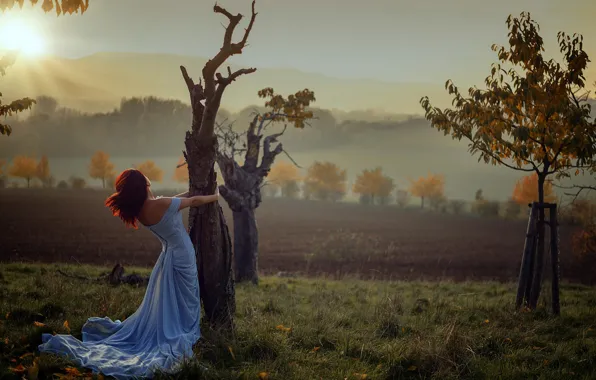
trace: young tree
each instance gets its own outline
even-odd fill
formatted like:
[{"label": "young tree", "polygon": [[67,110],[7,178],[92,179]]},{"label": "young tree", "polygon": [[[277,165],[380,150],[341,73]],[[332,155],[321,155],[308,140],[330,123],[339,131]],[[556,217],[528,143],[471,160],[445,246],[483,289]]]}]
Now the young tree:
[{"label": "young tree", "polygon": [[163,170],[156,165],[154,161],[149,160],[137,165],[136,169],[142,173],[151,181],[162,182],[163,178]]},{"label": "young tree", "polygon": [[[284,133],[289,122],[297,128],[303,128],[307,120],[312,118],[314,114],[306,108],[315,100],[314,93],[306,89],[290,94],[287,98],[275,93],[272,88],[265,88],[257,93],[262,98],[266,98],[265,112],[255,114],[246,132],[246,139],[242,149],[236,146],[241,136],[230,127],[226,128],[220,127],[217,133],[221,148],[217,152],[217,163],[226,184],[219,187],[222,196],[228,204],[233,213],[234,223],[234,262],[235,278],[237,282],[249,281],[258,284],[258,230],[254,213],[261,203],[261,188],[277,156],[284,151],[283,146],[278,140]],[[265,136],[265,132],[270,125],[277,122],[286,123],[282,131]],[[244,153],[244,163],[240,166],[235,156]]]},{"label": "young tree", "polygon": [[[67,13],[71,14],[81,12],[81,14],[85,12],[89,5],[89,0],[44,0],[41,6],[44,12],[49,12],[54,9],[58,15]],[[30,109],[36,101],[27,97],[4,104],[0,100],[0,116],[9,116]],[[17,54],[6,54],[0,58],[0,76],[4,76],[7,68],[15,62]],[[0,11],[4,11],[12,9],[17,4],[21,9],[26,1],[22,0],[11,0],[9,1],[0,1]],[[11,125],[0,122],[0,135],[10,135],[12,131]],[[28,2],[34,6],[40,1],[38,0],[29,0]]]},{"label": "young tree", "polygon": [[12,162],[12,167],[10,168],[9,175],[11,176],[25,179],[27,182],[27,186],[29,189],[31,179],[35,178],[37,170],[37,164],[35,159],[31,157],[23,156],[15,156]]},{"label": "young tree", "polygon": [[184,156],[181,156],[178,161],[173,177],[173,180],[177,182],[182,183],[188,184],[189,179],[189,175],[188,170],[185,166]]},{"label": "young tree", "polygon": [[375,202],[381,204],[386,204],[388,199],[395,187],[395,185],[392,178],[384,175],[381,168],[379,167],[371,170],[366,169],[360,174],[357,177],[352,190],[355,194],[359,194],[363,203],[368,203],[375,204]]},{"label": "young tree", "polygon": [[[215,133],[215,124],[222,97],[226,87],[243,74],[254,73],[256,69],[241,69],[234,72],[228,67],[226,76],[217,72],[220,67],[230,56],[241,54],[246,44],[256,18],[255,1],[252,1],[252,14],[248,26],[244,31],[242,39],[238,42],[232,42],[233,32],[243,17],[241,14],[233,14],[216,4],[213,9],[215,13],[219,13],[228,19],[221,48],[216,55],[205,64],[202,70],[202,81],[196,84],[188,74],[184,66],[179,67],[189,92],[192,111],[192,129],[186,133],[184,154],[189,172],[189,192],[190,196],[213,194],[217,187],[214,165],[218,148],[218,143]],[[192,208],[189,212],[190,237],[196,252],[199,282],[201,289],[201,296],[206,318],[212,325],[228,330],[233,330],[233,317],[235,310],[235,295],[233,277],[231,241],[227,225],[221,208],[218,203],[211,203],[197,208]]]},{"label": "young tree", "polygon": [[52,179],[49,166],[48,158],[44,154],[37,165],[36,172],[35,176],[41,181],[44,187],[50,187]]},{"label": "young tree", "polygon": [[425,177],[421,177],[416,180],[410,180],[410,187],[409,192],[414,196],[421,198],[421,208],[424,208],[425,199],[434,200],[440,199],[444,197],[444,189],[445,181],[443,175],[435,175],[430,173]]},{"label": "young tree", "polygon": [[[538,201],[539,197],[538,190],[538,175],[535,173],[525,176],[518,180],[514,188],[512,196],[512,200],[520,204],[527,204]],[[545,202],[556,202],[557,198],[553,191],[552,184],[549,180],[544,183],[543,198]]]},{"label": "young tree", "polygon": [[298,197],[299,188],[298,183],[302,178],[297,167],[292,163],[285,161],[281,161],[272,166],[271,171],[267,177],[268,179],[268,185],[277,187],[281,192],[281,197],[294,198]]},{"label": "young tree", "polygon": [[347,175],[346,171],[339,168],[336,164],[329,162],[323,162],[315,161],[309,168],[304,180],[304,192],[306,198],[314,197],[316,199],[325,201],[330,200],[336,202],[345,196],[347,184]]},{"label": "young tree", "polygon": [[[499,62],[493,65],[491,73],[485,80],[486,89],[469,88],[469,97],[464,97],[451,81],[447,81],[446,88],[454,97],[453,102],[454,108],[442,110],[431,106],[428,96],[420,99],[426,117],[434,127],[458,140],[464,138],[470,141],[469,147],[471,154],[479,154],[479,159],[494,165],[503,165],[511,169],[537,173],[538,203],[544,205],[544,185],[548,175],[569,176],[569,169],[584,167],[593,158],[596,129],[590,121],[590,106],[586,101],[586,96],[580,93],[585,87],[584,71],[589,61],[588,56],[583,49],[583,37],[579,35],[569,36],[562,32],[558,34],[559,48],[564,57],[564,63],[545,58],[543,42],[537,23],[532,20],[529,13],[523,12],[519,18],[508,17],[509,47],[493,45],[492,49],[497,53]],[[541,287],[545,245],[545,218],[544,207],[539,207],[537,259],[530,298],[530,308],[536,307]]]},{"label": "young tree", "polygon": [[114,164],[109,161],[109,155],[102,151],[98,151],[91,157],[91,162],[89,166],[89,176],[94,179],[101,179],[102,181],[103,188],[107,187],[106,186],[106,180],[115,175],[114,168]]}]

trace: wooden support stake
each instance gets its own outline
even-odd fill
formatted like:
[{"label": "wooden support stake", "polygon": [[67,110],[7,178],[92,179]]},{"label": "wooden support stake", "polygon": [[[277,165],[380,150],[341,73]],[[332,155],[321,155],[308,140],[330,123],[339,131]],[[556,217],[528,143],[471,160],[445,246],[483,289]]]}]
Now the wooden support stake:
[{"label": "wooden support stake", "polygon": [[525,241],[520,270],[516,300],[516,308],[519,309],[524,301],[528,302],[529,298],[528,297],[533,275],[534,256],[536,245],[536,228],[538,205],[535,201],[531,206],[531,207]]},{"label": "wooden support stake", "polygon": [[558,232],[557,204],[552,204],[549,210],[549,214],[551,242],[551,255],[552,277],[552,310],[554,315],[560,315],[560,301],[559,286],[560,274],[559,255]]}]

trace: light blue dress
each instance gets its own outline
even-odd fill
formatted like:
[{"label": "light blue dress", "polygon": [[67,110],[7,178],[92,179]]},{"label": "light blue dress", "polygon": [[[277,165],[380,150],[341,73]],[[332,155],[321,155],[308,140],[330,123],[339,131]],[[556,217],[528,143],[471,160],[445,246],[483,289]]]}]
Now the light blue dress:
[{"label": "light blue dress", "polygon": [[188,234],[184,227],[179,209],[181,199],[173,197],[171,203],[159,223],[148,227],[162,243],[163,249],[151,273],[144,299],[138,309],[124,321],[95,317],[89,318],[82,328],[82,342],[71,335],[59,335],[43,334],[39,351],[64,355],[82,367],[120,379],[127,379],[137,377],[151,377],[156,369],[171,373],[176,370],[180,362],[193,355],[192,347],[200,337],[200,306],[199,287],[194,250]]}]

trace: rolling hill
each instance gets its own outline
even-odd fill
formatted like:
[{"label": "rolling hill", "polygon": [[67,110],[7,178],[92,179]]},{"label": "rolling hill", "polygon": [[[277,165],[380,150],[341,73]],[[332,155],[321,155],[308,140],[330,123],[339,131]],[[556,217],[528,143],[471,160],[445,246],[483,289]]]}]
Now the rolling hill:
[{"label": "rolling hill", "polygon": [[[7,73],[2,82],[3,93],[10,98],[25,96],[50,95],[56,97],[63,105],[88,111],[107,111],[117,105],[122,97],[153,95],[187,101],[188,95],[178,67],[185,64],[191,76],[198,77],[206,58],[163,54],[119,53],[100,53],[77,59],[58,58],[54,57],[36,61],[19,60]],[[305,87],[315,91],[318,107],[351,110],[376,109],[394,113],[418,114],[423,112],[418,102],[421,96],[428,95],[439,104],[448,104],[449,98],[441,84],[415,83],[389,83],[364,79],[343,79],[291,69],[262,68],[252,75],[244,76],[227,89],[223,104],[225,108],[235,111],[248,105],[261,103],[256,94],[259,89],[269,86],[282,93],[294,92]]]}]

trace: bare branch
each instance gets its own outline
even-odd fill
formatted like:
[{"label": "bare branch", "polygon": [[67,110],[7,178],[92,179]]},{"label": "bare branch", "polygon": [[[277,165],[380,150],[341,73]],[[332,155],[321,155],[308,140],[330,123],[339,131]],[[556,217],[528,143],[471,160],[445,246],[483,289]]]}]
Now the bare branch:
[{"label": "bare branch", "polygon": [[290,155],[284,148],[283,151],[283,152],[297,168],[303,169]]},{"label": "bare branch", "polygon": [[240,54],[245,46],[257,14],[255,11],[255,0],[252,1],[252,13],[248,28],[245,31],[243,39],[238,43],[232,43],[233,34],[236,27],[243,17],[241,14],[233,15],[224,8],[216,4],[214,7],[214,12],[222,14],[229,19],[229,23],[226,29],[222,46],[220,50],[213,59],[209,60],[205,65],[202,72],[205,83],[205,90],[207,94],[215,95],[215,75],[218,68],[231,56],[235,54]]}]

